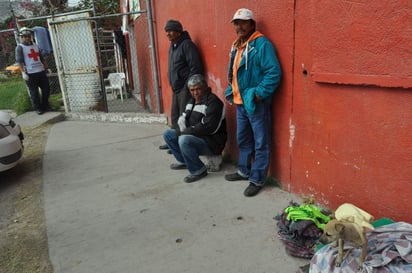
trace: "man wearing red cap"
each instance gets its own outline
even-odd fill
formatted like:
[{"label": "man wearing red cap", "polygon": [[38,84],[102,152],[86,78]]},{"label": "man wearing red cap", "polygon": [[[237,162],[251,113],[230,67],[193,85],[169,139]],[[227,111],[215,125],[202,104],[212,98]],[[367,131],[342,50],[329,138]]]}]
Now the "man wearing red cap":
[{"label": "man wearing red cap", "polygon": [[235,12],[232,21],[237,37],[232,46],[230,54],[230,60],[228,68],[228,85],[225,96],[228,103],[236,105],[237,139],[239,150],[238,169],[236,173],[226,175],[225,179],[229,181],[248,180],[249,184],[244,192],[244,196],[253,196],[259,193],[264,185],[270,160],[271,128],[271,106],[272,96],[280,83],[281,75],[281,70],[274,47],[271,42],[258,31],[256,31],[256,23],[252,11],[244,7]]}]

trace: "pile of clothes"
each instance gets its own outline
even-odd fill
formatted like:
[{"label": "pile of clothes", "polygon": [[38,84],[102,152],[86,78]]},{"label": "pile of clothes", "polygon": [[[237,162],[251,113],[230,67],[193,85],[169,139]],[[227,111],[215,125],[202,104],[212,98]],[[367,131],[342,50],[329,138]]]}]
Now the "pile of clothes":
[{"label": "pile of clothes", "polygon": [[[332,244],[323,245],[319,243],[319,239],[323,233],[324,226],[329,222],[331,214],[313,205],[305,204],[300,205],[296,203],[292,202],[282,212],[276,216],[278,231],[278,236],[284,243],[287,253],[292,256],[310,259],[310,263],[300,268],[298,272],[321,273],[326,272],[341,273],[358,272],[359,266],[359,257],[361,253],[361,249],[348,242],[344,244],[344,258],[340,267],[336,267],[335,263],[337,256],[338,248]],[[361,272],[374,273],[412,273],[412,224],[401,222],[394,222],[388,218],[382,218],[367,224],[370,228],[364,233],[368,240],[368,248],[366,257]],[[339,218],[336,210],[333,217]]]},{"label": "pile of clothes", "polygon": [[279,239],[283,241],[287,253],[292,256],[303,258],[311,259],[315,252],[316,245],[323,232],[324,225],[330,220],[328,213],[324,211],[320,208],[314,205],[308,204],[302,204],[300,205],[292,201],[289,205],[283,212],[275,216],[276,221],[277,219],[278,235]]}]

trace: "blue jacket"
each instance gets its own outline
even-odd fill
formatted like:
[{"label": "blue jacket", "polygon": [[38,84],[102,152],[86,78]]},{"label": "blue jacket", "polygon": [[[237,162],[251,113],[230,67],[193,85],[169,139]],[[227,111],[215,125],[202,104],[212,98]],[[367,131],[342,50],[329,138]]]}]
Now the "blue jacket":
[{"label": "blue jacket", "polygon": [[[237,74],[238,85],[245,109],[248,114],[253,114],[255,110],[255,95],[259,96],[265,103],[270,103],[273,94],[279,85],[281,77],[281,69],[276,54],[275,49],[270,41],[266,37],[262,36],[249,42],[242,55]],[[237,49],[233,47],[230,54],[231,60],[229,63],[228,71],[229,85],[226,90],[225,96],[228,103],[233,104],[232,75],[231,76],[234,57],[236,54]]]}]

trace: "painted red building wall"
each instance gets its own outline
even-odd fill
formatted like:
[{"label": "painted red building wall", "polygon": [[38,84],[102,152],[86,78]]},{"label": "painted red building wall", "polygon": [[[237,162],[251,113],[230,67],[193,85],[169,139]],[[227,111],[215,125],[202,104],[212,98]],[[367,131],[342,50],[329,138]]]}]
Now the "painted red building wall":
[{"label": "painted red building wall", "polygon": [[[206,66],[207,78],[212,89],[223,99],[227,84],[226,75],[229,49],[236,36],[230,21],[237,8],[245,7],[254,11],[258,29],[274,43],[283,69],[282,83],[273,100],[273,143],[270,175],[278,179],[284,189],[295,193],[314,197],[320,204],[333,209],[345,202],[353,203],[373,214],[375,218],[389,217],[395,220],[412,222],[408,200],[412,193],[412,31],[410,16],[412,7],[411,1],[325,1],[262,0],[258,1],[211,0],[207,1],[183,0],[157,0],[152,2],[160,83],[164,113],[170,115],[171,93],[167,79],[167,54],[169,43],[165,35],[164,26],[168,19],[179,19],[199,47]],[[234,107],[227,105],[229,140],[225,152],[237,157]]]},{"label": "painted red building wall", "polygon": [[[129,70],[129,74],[135,73],[139,79],[137,83],[133,82],[140,94],[140,101],[143,107],[149,109],[153,112],[157,113],[163,110],[158,109],[157,100],[157,95],[155,91],[155,83],[154,76],[152,72],[153,66],[151,58],[149,30],[148,19],[148,12],[137,15],[133,21],[133,16],[129,15],[128,17],[129,23],[133,23],[134,36],[136,40],[135,42],[136,48],[138,73],[133,71]],[[146,1],[140,1],[140,10],[147,10]],[[131,61],[132,57],[128,57],[128,67],[132,67]],[[132,74],[128,78],[133,79]]]}]

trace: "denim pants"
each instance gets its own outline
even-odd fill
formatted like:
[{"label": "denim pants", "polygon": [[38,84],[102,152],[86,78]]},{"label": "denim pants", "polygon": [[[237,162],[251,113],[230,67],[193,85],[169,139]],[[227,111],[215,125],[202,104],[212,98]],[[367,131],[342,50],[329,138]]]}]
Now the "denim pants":
[{"label": "denim pants", "polygon": [[243,106],[244,105],[236,105],[237,131],[237,140],[239,148],[238,171],[243,175],[249,177],[250,182],[254,183],[255,185],[262,186],[265,181],[270,160],[271,132],[272,125],[271,122],[271,115],[270,104],[266,102],[256,103],[256,108],[254,114],[248,114]]},{"label": "denim pants", "polygon": [[200,160],[199,155],[211,155],[213,154],[205,140],[201,138],[191,135],[183,135],[177,136],[176,130],[172,129],[167,129],[163,134],[163,138],[174,156],[179,163],[184,163],[187,167],[191,175],[198,175],[206,171],[206,167],[204,163]]}]

